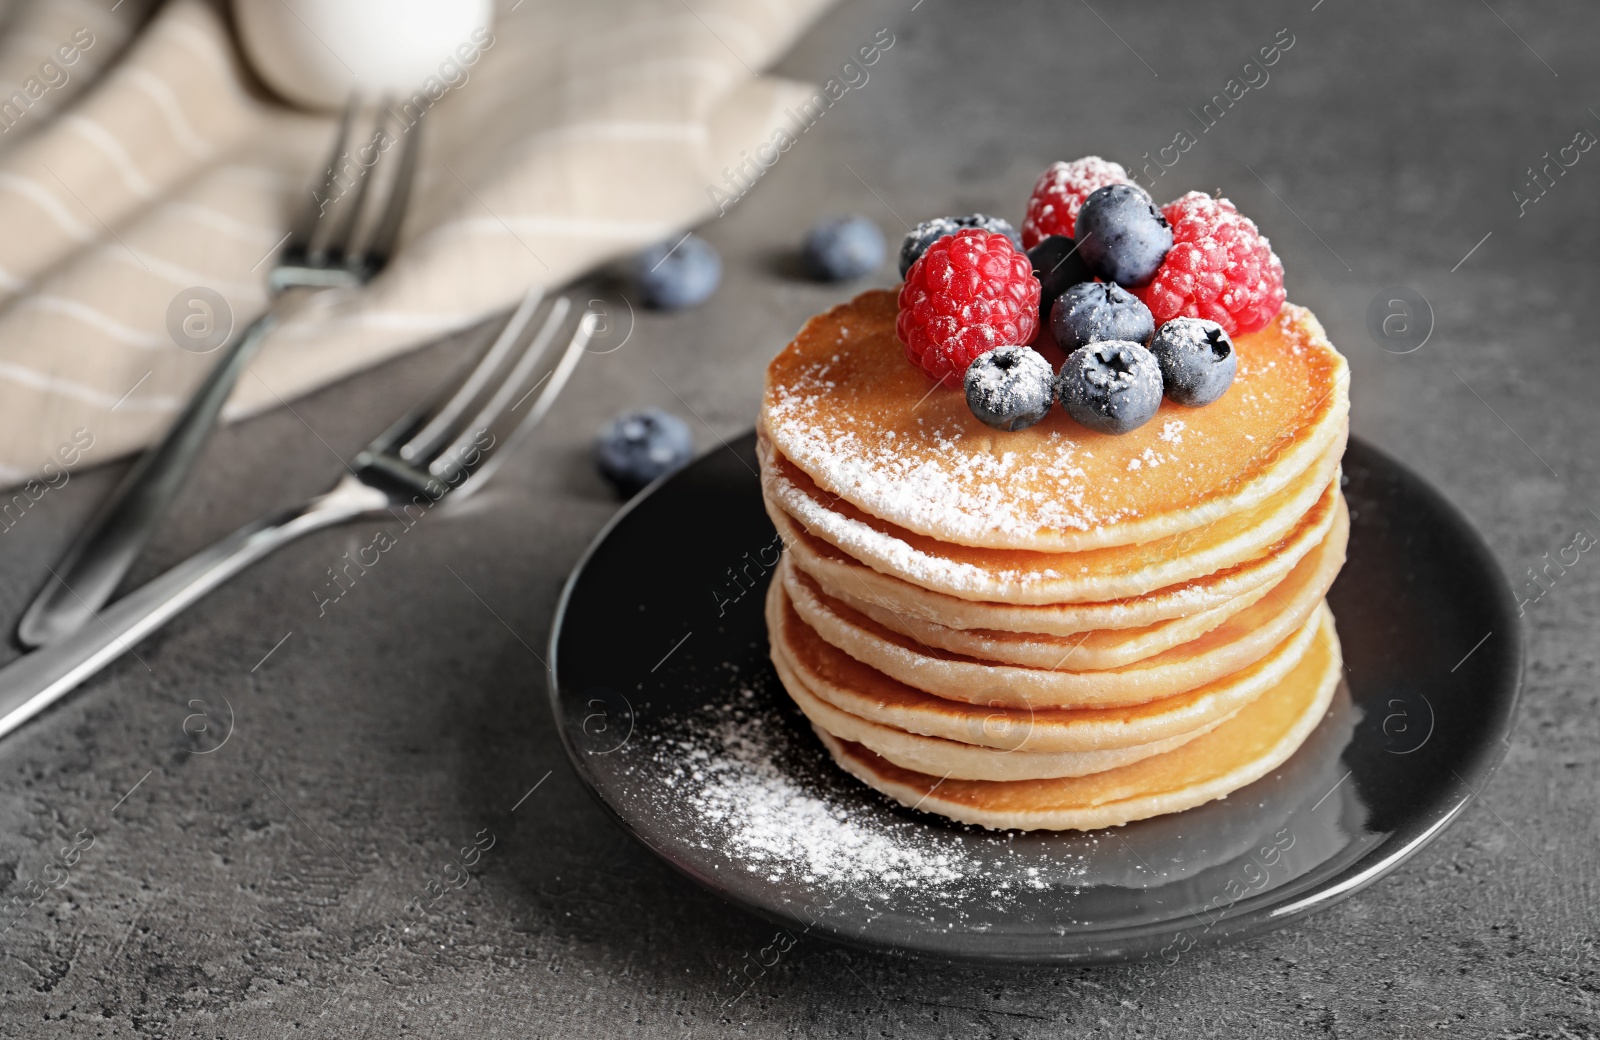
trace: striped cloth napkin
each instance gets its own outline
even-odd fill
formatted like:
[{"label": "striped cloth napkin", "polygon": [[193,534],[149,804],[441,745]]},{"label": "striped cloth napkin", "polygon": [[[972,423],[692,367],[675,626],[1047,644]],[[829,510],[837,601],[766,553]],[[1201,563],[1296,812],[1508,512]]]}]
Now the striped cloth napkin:
[{"label": "striped cloth napkin", "polygon": [[[299,112],[266,96],[245,66],[225,18],[205,0],[107,4],[82,0],[0,0],[0,399],[0,484],[20,484],[89,438],[93,449],[72,454],[94,464],[143,446],[161,433],[216,358],[180,348],[168,330],[168,305],[187,288],[209,286],[228,301],[237,330],[267,306],[266,275],[334,140],[336,118]],[[830,0],[524,0],[502,6],[482,58],[426,112],[421,165],[400,251],[388,270],[362,291],[320,294],[276,328],[223,413],[231,419],[273,406],[511,305],[533,284],[558,286],[593,266],[664,238],[710,214],[723,174],[815,92],[805,85],[755,74],[788,46]]]}]

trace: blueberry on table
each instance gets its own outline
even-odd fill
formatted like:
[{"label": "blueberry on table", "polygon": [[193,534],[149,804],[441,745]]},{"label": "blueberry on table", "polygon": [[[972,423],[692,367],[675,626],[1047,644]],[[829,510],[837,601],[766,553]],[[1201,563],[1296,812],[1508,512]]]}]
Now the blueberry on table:
[{"label": "blueberry on table", "polygon": [[1151,342],[1150,349],[1160,366],[1167,397],[1177,403],[1191,407],[1210,404],[1220,398],[1230,386],[1237,370],[1237,357],[1232,340],[1219,323],[1210,320],[1179,316],[1163,324]]},{"label": "blueberry on table", "polygon": [[1041,285],[1040,326],[1044,327],[1049,323],[1051,310],[1055,300],[1074,285],[1093,281],[1094,277],[1076,248],[1075,240],[1069,236],[1051,235],[1043,239],[1027,252],[1035,275]]},{"label": "blueberry on table", "polygon": [[1054,373],[1049,363],[1038,353],[1026,346],[1000,346],[980,355],[968,367],[964,376],[964,386],[967,402],[974,415],[989,426],[1006,431],[1017,431],[1031,427],[1046,417],[1053,403],[1054,391]]},{"label": "blueberry on table", "polygon": [[967,228],[978,228],[992,233],[1005,235],[1011,241],[1018,252],[1022,252],[1021,236],[1011,224],[1003,219],[982,214],[973,214],[960,217],[939,217],[919,223],[902,241],[899,259],[899,271],[902,278],[933,242]]},{"label": "blueberry on table", "polygon": [[1149,350],[1135,342],[1113,340],[1094,343],[1080,348],[1069,355],[1057,379],[1056,394],[1066,412],[1080,424],[1094,431],[1110,434],[1128,433],[1149,421],[1160,407],[1163,389],[1162,375],[1159,365]]},{"label": "blueberry on table", "polygon": [[1051,311],[1050,319],[1052,333],[1059,347],[1068,353],[1095,342],[1117,340],[1148,344],[1155,331],[1154,317],[1142,301],[1115,283],[1089,281],[1072,286],[1059,296]]},{"label": "blueberry on table", "polygon": [[694,453],[689,427],[681,419],[661,410],[652,408],[620,414],[603,426],[597,434],[594,449],[596,463],[600,473],[624,495],[631,495],[665,474],[674,471],[688,462]]},{"label": "blueberry on table", "polygon": [[852,215],[823,222],[812,228],[805,237],[802,253],[806,268],[813,278],[823,281],[844,281],[856,279],[872,273],[882,265],[887,248],[884,236],[877,225],[865,217]]},{"label": "blueberry on table", "polygon": [[646,305],[659,310],[676,310],[698,305],[710,297],[720,282],[722,267],[720,255],[710,243],[692,234],[675,243],[660,243],[641,252],[634,258],[634,281]]},{"label": "blueberry on table", "polygon": [[1144,286],[1153,278],[1173,245],[1173,230],[1148,193],[1133,183],[1119,183],[1099,188],[1086,198],[1076,218],[1074,236],[1086,263],[1097,277],[1128,287]]}]

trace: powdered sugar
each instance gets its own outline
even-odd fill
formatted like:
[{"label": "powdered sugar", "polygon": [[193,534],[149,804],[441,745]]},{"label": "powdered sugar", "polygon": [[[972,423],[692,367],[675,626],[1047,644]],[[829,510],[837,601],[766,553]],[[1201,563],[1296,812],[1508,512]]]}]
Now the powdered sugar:
[{"label": "powdered sugar", "polygon": [[[642,789],[653,814],[672,818],[678,839],[702,852],[702,869],[724,871],[806,894],[812,910],[851,920],[890,907],[967,905],[975,893],[992,909],[1002,909],[1021,892],[1076,887],[1088,863],[1084,854],[1063,849],[1017,848],[1014,835],[960,827],[894,808],[887,799],[838,771],[768,671],[748,683],[735,683],[694,713],[644,738],[629,751],[638,756],[630,772],[660,781]],[[748,675],[750,671],[727,664],[718,670],[725,676]]]},{"label": "powdered sugar", "polygon": [[929,589],[1005,602],[1052,602],[1061,598],[1056,590],[1040,592],[1037,585],[1070,580],[1071,575],[1043,566],[1032,570],[987,568],[921,551],[902,539],[824,507],[780,473],[767,466],[766,481],[771,493],[784,511],[799,521],[802,527],[859,560],[884,571]]},{"label": "powdered sugar", "polygon": [[920,418],[916,452],[902,449],[887,438],[879,447],[867,443],[853,432],[819,425],[813,417],[825,413],[826,390],[797,392],[777,387],[765,419],[769,429],[781,430],[785,455],[823,467],[840,487],[849,487],[857,500],[883,503],[882,512],[911,529],[940,531],[952,540],[991,545],[999,535],[1020,546],[1039,540],[1042,528],[1086,532],[1131,519],[1124,510],[1096,510],[1085,494],[1086,473],[1076,460],[1082,446],[1058,432],[1047,433],[1044,449],[1035,449],[1029,458],[1048,457],[1049,463],[1031,462],[1015,451],[987,451],[969,442],[959,425]]},{"label": "powdered sugar", "polygon": [[[774,882],[795,881],[833,885],[920,888],[946,888],[973,873],[977,865],[957,851],[914,831],[897,835],[855,808],[822,796],[778,764],[770,718],[728,711],[721,720],[668,746],[682,761],[675,774],[686,788],[685,801],[737,868]],[[701,842],[703,849],[712,847],[709,833]]]},{"label": "powdered sugar", "polygon": [[1213,523],[1203,540],[1189,544],[1181,556],[1128,555],[1107,559],[1088,554],[1015,554],[1011,565],[1005,552],[998,551],[976,561],[930,552],[891,531],[886,531],[817,500],[776,466],[766,447],[762,460],[764,494],[803,529],[870,567],[922,587],[961,598],[1022,605],[1106,601],[1177,585],[1256,557],[1287,534],[1319,499],[1327,497],[1326,488],[1338,458],[1331,452],[1300,475],[1296,494],[1268,517],[1244,529]]}]

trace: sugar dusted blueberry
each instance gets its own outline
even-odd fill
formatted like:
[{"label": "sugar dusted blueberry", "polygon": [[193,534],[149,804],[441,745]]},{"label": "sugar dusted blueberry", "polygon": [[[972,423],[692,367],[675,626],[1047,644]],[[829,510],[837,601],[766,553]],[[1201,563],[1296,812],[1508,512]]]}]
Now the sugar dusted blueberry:
[{"label": "sugar dusted blueberry", "polygon": [[1063,407],[1073,419],[1091,430],[1109,434],[1125,434],[1143,425],[1153,418],[1160,406],[1163,388],[1161,369],[1150,351],[1138,343],[1127,341],[1102,341],[1082,347],[1069,355],[1057,379],[1055,392]]},{"label": "sugar dusted blueberry", "polygon": [[1071,286],[1057,299],[1050,316],[1052,333],[1059,348],[1068,353],[1091,343],[1109,340],[1124,340],[1148,345],[1155,330],[1154,320],[1148,308],[1136,297],[1115,283],[1090,281]]},{"label": "sugar dusted blueberry", "polygon": [[1149,349],[1161,367],[1166,396],[1178,404],[1189,406],[1203,406],[1218,400],[1230,386],[1237,370],[1237,356],[1231,338],[1218,322],[1197,318],[1179,317],[1166,322],[1156,333]]},{"label": "sugar dusted blueberry", "polygon": [[1101,187],[1089,195],[1078,212],[1073,235],[1088,267],[1099,277],[1126,287],[1143,286],[1153,278],[1173,245],[1173,232],[1161,210],[1145,190],[1131,182]]},{"label": "sugar dusted blueberry", "polygon": [[1052,405],[1054,373],[1049,363],[1030,347],[1009,345],[995,348],[977,357],[967,368],[964,378],[964,388],[968,404],[974,415],[989,426],[1006,431],[1018,431],[1034,425],[1046,417]]}]

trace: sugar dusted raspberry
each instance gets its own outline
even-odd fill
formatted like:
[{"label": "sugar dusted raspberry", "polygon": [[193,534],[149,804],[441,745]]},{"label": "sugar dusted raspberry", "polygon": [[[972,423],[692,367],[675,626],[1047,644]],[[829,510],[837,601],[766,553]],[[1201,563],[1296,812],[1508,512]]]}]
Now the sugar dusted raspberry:
[{"label": "sugar dusted raspberry", "polygon": [[1040,288],[1027,255],[1016,250],[1006,235],[968,228],[935,241],[911,267],[900,290],[897,332],[909,360],[932,378],[955,386],[973,359],[998,346],[1029,344],[1037,331]]},{"label": "sugar dusted raspberry", "polygon": [[1216,321],[1231,337],[1257,331],[1274,318],[1285,301],[1282,264],[1254,223],[1240,214],[1230,201],[1192,192],[1162,208],[1172,230],[1175,243],[1150,283],[1133,291],[1148,305],[1158,326],[1180,315]]},{"label": "sugar dusted raspberry", "polygon": [[1056,162],[1046,169],[1034,186],[1021,231],[1024,248],[1029,249],[1050,235],[1072,236],[1078,211],[1086,197],[1101,186],[1129,181],[1125,169],[1119,164],[1093,155],[1068,162]]}]

